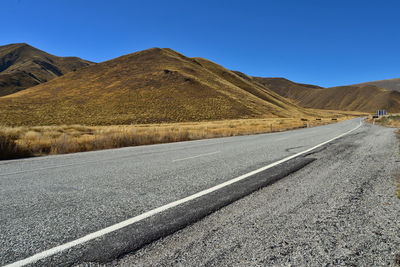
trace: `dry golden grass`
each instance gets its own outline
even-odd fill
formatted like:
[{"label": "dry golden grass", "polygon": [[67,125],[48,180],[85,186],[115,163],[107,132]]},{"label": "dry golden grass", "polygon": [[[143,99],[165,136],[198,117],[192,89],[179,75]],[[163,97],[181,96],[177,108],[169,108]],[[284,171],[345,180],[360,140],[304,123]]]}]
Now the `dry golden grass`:
[{"label": "dry golden grass", "polygon": [[79,152],[133,146],[211,138],[255,134],[283,131],[292,129],[322,125],[351,118],[348,116],[342,116],[334,120],[330,118],[277,118],[255,119],[181,123],[130,125],[101,126],[64,125],[60,126],[40,126],[0,127],[0,134],[15,143],[16,148],[20,151],[24,151],[25,155],[32,155],[36,156],[52,154],[58,154]]}]

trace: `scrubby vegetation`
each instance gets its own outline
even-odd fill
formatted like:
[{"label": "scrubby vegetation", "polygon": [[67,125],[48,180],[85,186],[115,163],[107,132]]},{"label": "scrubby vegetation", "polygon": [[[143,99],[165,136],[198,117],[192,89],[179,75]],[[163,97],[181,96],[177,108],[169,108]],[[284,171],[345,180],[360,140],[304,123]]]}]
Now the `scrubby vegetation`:
[{"label": "scrubby vegetation", "polygon": [[377,119],[370,119],[371,122],[375,121],[375,123],[383,126],[396,128],[400,128],[400,115],[391,115],[387,116],[381,117]]}]

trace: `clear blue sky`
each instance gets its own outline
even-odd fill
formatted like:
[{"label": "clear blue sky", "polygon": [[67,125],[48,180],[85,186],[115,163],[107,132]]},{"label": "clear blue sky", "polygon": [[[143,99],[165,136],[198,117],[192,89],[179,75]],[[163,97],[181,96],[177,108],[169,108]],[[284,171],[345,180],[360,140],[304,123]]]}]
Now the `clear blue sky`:
[{"label": "clear blue sky", "polygon": [[25,42],[47,52],[61,56],[77,56],[92,61],[99,62],[152,47],[168,47],[191,57],[197,56],[209,59],[230,69],[239,70],[250,75],[269,77],[285,77],[294,81],[329,86],[341,85],[374,80],[400,77],[400,1],[381,0],[377,1],[359,0],[306,0],[244,1],[168,0],[162,1],[152,0],[146,1],[98,0],[1,0],[0,5],[2,26],[0,33],[0,45],[19,42]]}]

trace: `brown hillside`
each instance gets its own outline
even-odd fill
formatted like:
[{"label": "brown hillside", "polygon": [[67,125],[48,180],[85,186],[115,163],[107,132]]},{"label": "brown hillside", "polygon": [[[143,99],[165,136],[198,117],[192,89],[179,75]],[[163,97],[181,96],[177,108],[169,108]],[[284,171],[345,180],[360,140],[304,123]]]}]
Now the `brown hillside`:
[{"label": "brown hillside", "polygon": [[354,86],[362,87],[363,86],[373,85],[375,86],[389,90],[397,91],[400,92],[400,78],[393,78],[395,79],[390,79],[374,81],[357,84],[353,85]]},{"label": "brown hillside", "polygon": [[75,57],[59,57],[52,55],[26,44],[9,44],[11,45],[0,46],[0,96],[8,95],[50,80],[69,72],[92,64],[91,62]]},{"label": "brown hillside", "polygon": [[360,87],[356,86],[343,86],[328,88],[324,88],[316,86],[296,83],[290,81],[283,78],[265,78],[253,77],[253,79],[261,83],[266,87],[272,90],[282,96],[292,99],[299,105],[306,108],[335,110],[356,111],[373,113],[378,109],[385,109],[391,112],[400,112],[400,93],[380,88],[372,85]]},{"label": "brown hillside", "polygon": [[267,78],[253,77],[254,80],[260,83],[278,94],[287,98],[292,99],[298,101],[305,95],[304,93],[306,92],[310,93],[315,91],[318,92],[323,88],[318,86],[312,85],[302,84],[293,82],[284,78]]},{"label": "brown hillside", "polygon": [[15,125],[83,124],[92,125],[173,122],[249,118],[268,116],[287,117],[302,116],[309,112],[264,87],[260,84],[244,79],[236,74],[208,60],[188,58],[170,49],[152,48],[91,66],[67,74],[40,85],[30,88],[8,96],[0,97],[0,106],[4,112],[0,112],[0,124]]},{"label": "brown hillside", "polygon": [[375,86],[356,87],[350,86],[339,86],[341,87],[336,87],[324,89],[321,93],[310,94],[304,97],[299,103],[301,105],[316,108],[332,109],[333,108],[343,110],[353,110],[367,112],[374,112],[378,109],[385,109],[391,112],[400,112],[400,93],[398,92],[382,89]]}]

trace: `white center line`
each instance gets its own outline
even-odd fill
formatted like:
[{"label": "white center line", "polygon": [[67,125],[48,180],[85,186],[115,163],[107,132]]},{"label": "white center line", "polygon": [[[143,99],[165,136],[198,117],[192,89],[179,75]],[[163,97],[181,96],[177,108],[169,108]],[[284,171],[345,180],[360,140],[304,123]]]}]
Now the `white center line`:
[{"label": "white center line", "polygon": [[305,154],[322,146],[327,144],[356,130],[362,126],[362,122],[360,119],[360,124],[354,128],[333,138],[305,150],[272,163],[258,169],[242,175],[207,189],[181,199],[174,201],[131,218],[116,224],[107,227],[77,239],[38,253],[26,258],[7,265],[4,267],[18,267],[34,263],[40,260],[51,256],[87,242],[133,224],[159,213],[177,206],[200,197],[242,180],[246,178],[266,170],[297,157]]},{"label": "white center line", "polygon": [[196,158],[199,157],[211,155],[215,154],[220,153],[220,151],[216,151],[214,152],[203,154],[198,155],[190,157],[178,159],[173,160],[172,162],[176,162],[185,160],[190,159]]}]

